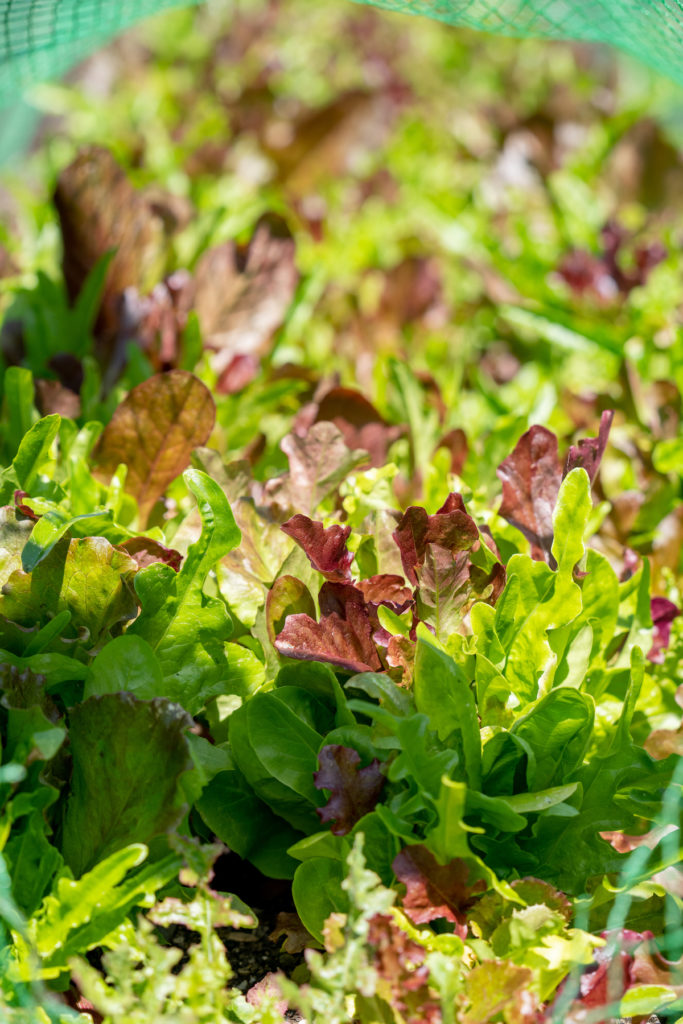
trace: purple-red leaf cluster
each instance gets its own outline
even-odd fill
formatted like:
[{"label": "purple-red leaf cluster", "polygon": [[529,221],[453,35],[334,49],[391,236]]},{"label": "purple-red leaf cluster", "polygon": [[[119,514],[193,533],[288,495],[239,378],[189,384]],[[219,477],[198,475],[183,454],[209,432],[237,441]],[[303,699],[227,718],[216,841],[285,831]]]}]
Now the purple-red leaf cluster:
[{"label": "purple-red leaf cluster", "polygon": [[511,454],[498,466],[497,473],[502,484],[502,501],[499,514],[524,534],[531,546],[531,554],[534,559],[548,561],[552,566],[553,515],[562,479],[574,468],[581,467],[585,469],[592,484],[595,480],[607,443],[614,413],[606,410],[602,413],[598,438],[585,438],[569,448],[563,471],[560,461],[557,436],[545,427],[534,425],[522,435]]},{"label": "purple-red leaf cluster", "polygon": [[373,810],[384,787],[385,779],[379,761],[375,758],[367,766],[360,768],[360,755],[355,749],[336,744],[329,744],[321,748],[319,755],[320,769],[314,773],[315,788],[328,790],[330,794],[327,804],[315,810],[323,823],[332,822],[331,830],[334,835],[346,835],[363,816]]}]

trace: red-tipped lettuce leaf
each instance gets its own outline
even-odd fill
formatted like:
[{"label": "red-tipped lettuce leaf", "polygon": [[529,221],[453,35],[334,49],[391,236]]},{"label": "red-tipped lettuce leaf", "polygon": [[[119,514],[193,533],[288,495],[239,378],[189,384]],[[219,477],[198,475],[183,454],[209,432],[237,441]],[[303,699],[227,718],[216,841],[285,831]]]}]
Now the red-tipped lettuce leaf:
[{"label": "red-tipped lettuce leaf", "polygon": [[215,419],[215,407],[211,394],[204,384],[190,373],[182,370],[175,370],[155,375],[135,387],[118,407],[100,439],[95,453],[100,470],[111,476],[122,462],[127,465],[126,490],[138,500],[141,523],[146,524],[151,509],[170,483],[189,465],[193,448],[205,443],[212,431]]},{"label": "red-tipped lettuce leaf", "polygon": [[351,531],[350,525],[343,527],[337,524],[325,528],[321,522],[314,521],[302,514],[297,514],[282,525],[282,530],[301,547],[313,567],[330,581],[340,582],[350,580],[350,566],[354,556],[347,548],[347,541]]},{"label": "red-tipped lettuce leaf", "polygon": [[403,577],[393,574],[379,574],[355,583],[356,588],[360,591],[368,604],[378,606],[383,604],[399,614],[406,610],[413,601],[413,591],[406,586]]}]

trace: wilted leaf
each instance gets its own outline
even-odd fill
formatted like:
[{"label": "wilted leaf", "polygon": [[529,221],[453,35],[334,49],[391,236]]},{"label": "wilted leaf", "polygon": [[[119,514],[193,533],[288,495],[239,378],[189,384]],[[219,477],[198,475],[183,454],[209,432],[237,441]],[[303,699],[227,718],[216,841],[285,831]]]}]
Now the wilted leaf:
[{"label": "wilted leaf", "polygon": [[72,710],[70,717],[70,736],[73,771],[65,818],[62,851],[76,878],[135,839],[145,843],[177,823],[183,811],[179,793],[179,778],[192,764],[184,731],[192,725],[192,720],[181,708],[164,699],[142,702],[126,692],[92,697]]},{"label": "wilted leaf", "polygon": [[343,527],[337,524],[325,528],[321,522],[314,521],[302,514],[297,514],[282,525],[282,530],[302,548],[313,567],[330,581],[340,582],[351,579],[350,566],[354,556],[347,548],[347,541],[351,531],[350,525]]},{"label": "wilted leaf", "polygon": [[275,927],[268,937],[271,941],[276,942],[284,935],[286,940],[282,945],[283,951],[292,954],[296,954],[311,946],[315,941],[303,924],[297,913],[280,911],[277,916]]},{"label": "wilted leaf", "polygon": [[322,746],[318,756],[321,768],[313,774],[317,789],[326,789],[331,792],[326,806],[316,809],[322,823],[333,822],[331,832],[336,835],[346,835],[360,819],[374,809],[386,781],[378,761],[375,757],[365,768],[359,768],[361,757],[355,749],[336,744]]},{"label": "wilted leaf", "polygon": [[614,415],[614,411],[604,411],[601,417],[598,438],[586,438],[579,440],[578,444],[570,447],[566,459],[563,476],[566,476],[573,468],[580,467],[584,468],[588,474],[591,484],[595,479],[607,444]]},{"label": "wilted leaf", "polygon": [[275,331],[282,325],[298,285],[298,273],[295,263],[295,244],[285,221],[275,214],[267,214],[260,219],[247,247],[239,247],[231,241],[204,253],[198,264],[195,277],[195,307],[199,318],[206,347],[214,351],[213,368],[219,375],[227,369],[236,355],[260,356],[264,354]]},{"label": "wilted leaf", "polygon": [[406,886],[406,893],[403,899],[403,907],[406,913],[415,924],[423,924],[443,917],[456,925],[456,932],[464,939],[467,933],[467,911],[475,901],[476,893],[485,888],[485,883],[480,880],[473,886],[469,884],[470,867],[462,858],[455,858],[445,865],[441,865],[427,847],[421,844],[405,847],[395,859],[392,866],[397,878]]},{"label": "wilted leaf", "polygon": [[558,444],[556,436],[552,432],[541,426],[534,425],[521,437],[512,453],[498,467],[497,472],[503,486],[503,499],[499,514],[522,532],[530,543],[532,558],[550,562],[553,537],[552,518],[562,478],[558,455]]},{"label": "wilted leaf", "polygon": [[182,370],[173,370],[168,373],[155,375],[134,388],[116,410],[100,439],[95,453],[98,466],[103,473],[112,475],[121,462],[127,465],[126,490],[138,500],[141,524],[145,525],[152,507],[168,486],[189,464],[193,448],[204,443],[212,432],[215,416],[215,404],[206,386],[190,373]]},{"label": "wilted leaf", "polygon": [[115,331],[118,321],[117,301],[127,286],[134,286],[144,291],[149,290],[161,276],[165,254],[163,227],[143,195],[136,191],[110,152],[103,147],[89,146],[59,175],[54,198],[63,240],[63,263],[65,280],[71,301],[75,300],[96,264],[108,251],[115,250],[107,275],[99,323],[100,328],[106,335]]}]

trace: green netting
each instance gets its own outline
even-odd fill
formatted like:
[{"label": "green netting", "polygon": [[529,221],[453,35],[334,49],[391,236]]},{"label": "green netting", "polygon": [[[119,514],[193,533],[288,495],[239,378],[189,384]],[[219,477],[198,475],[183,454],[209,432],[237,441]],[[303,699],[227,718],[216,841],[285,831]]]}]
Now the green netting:
[{"label": "green netting", "polygon": [[[367,0],[386,9],[424,15],[453,24],[516,36],[537,36],[611,43],[683,83],[683,0]],[[169,8],[186,6],[199,0],[0,0],[0,107],[15,101],[32,82],[57,76],[120,31],[143,17]]]},{"label": "green netting", "polygon": [[0,0],[0,106],[6,106],[14,102],[28,87],[36,82],[59,76],[111,38],[140,19],[164,10],[190,5],[194,0]]}]

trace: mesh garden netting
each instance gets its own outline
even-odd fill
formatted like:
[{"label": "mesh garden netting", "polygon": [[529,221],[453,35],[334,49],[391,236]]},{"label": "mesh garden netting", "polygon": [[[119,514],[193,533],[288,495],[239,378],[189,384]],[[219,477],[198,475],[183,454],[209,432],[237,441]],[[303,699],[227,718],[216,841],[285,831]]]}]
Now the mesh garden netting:
[{"label": "mesh garden netting", "polygon": [[[618,47],[683,84],[683,0],[367,0],[386,9],[428,16],[452,24],[515,36],[535,36],[605,42]],[[185,6],[199,0],[0,0],[0,107],[13,103],[32,83],[59,75],[107,40],[143,17],[171,8]]]}]

